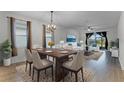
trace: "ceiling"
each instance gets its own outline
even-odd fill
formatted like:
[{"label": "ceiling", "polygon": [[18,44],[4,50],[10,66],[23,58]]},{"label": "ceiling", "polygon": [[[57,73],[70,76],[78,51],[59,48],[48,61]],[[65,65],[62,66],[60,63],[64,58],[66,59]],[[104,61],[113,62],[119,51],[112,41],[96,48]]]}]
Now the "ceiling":
[{"label": "ceiling", "polygon": [[[55,24],[60,27],[65,28],[75,28],[86,29],[89,25],[94,27],[95,28],[99,28],[104,29],[108,28],[117,27],[118,22],[120,15],[121,12],[119,11],[54,11],[53,19],[54,23]],[[46,24],[48,24],[50,21],[50,12],[48,11],[11,11],[12,13],[25,16],[26,17],[27,17],[33,18],[39,20],[45,23]]]}]

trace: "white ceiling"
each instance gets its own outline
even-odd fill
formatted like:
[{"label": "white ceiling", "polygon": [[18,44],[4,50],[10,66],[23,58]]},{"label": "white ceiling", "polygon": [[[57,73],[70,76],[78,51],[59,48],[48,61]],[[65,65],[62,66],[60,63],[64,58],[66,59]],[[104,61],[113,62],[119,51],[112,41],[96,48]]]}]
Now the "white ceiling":
[{"label": "white ceiling", "polygon": [[[121,12],[119,11],[55,11],[53,17],[54,24],[55,24],[60,27],[67,28],[78,28],[85,29],[88,25],[92,26],[96,28],[100,28],[104,29],[108,28],[117,27],[118,22],[120,15]],[[50,12],[48,11],[12,11],[12,13],[22,15],[26,17],[34,18],[38,20],[40,20],[44,22],[46,23],[44,24],[48,24],[50,21]]]}]

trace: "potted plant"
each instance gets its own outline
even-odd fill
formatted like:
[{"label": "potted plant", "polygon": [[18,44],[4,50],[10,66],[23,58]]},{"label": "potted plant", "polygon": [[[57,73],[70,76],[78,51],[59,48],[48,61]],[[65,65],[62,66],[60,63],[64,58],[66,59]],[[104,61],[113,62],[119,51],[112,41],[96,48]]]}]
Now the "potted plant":
[{"label": "potted plant", "polygon": [[1,50],[3,59],[3,62],[4,66],[9,66],[11,63],[11,58],[10,60],[11,54],[11,45],[9,41],[10,40],[7,40],[3,42],[1,46]]}]

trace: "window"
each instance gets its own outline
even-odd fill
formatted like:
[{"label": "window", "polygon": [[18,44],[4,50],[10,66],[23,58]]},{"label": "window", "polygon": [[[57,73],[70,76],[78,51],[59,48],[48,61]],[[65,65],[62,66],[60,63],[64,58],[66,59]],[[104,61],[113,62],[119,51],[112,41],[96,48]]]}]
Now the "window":
[{"label": "window", "polygon": [[52,33],[48,32],[46,32],[46,48],[49,48],[51,46],[48,46],[48,42],[52,41],[52,37],[53,37]]},{"label": "window", "polygon": [[15,23],[15,34],[16,38],[15,36],[16,43],[16,47],[19,48],[25,48],[27,45],[27,23],[24,21],[16,20]]},{"label": "window", "polygon": [[88,40],[88,45],[93,47],[97,47],[98,46],[104,48],[105,48],[105,37],[98,35],[100,34],[94,33]]}]

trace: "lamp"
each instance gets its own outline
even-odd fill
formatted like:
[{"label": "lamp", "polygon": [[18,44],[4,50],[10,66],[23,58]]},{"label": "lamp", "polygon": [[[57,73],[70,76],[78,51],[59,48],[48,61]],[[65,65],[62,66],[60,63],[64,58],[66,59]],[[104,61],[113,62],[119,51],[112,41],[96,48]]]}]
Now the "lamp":
[{"label": "lamp", "polygon": [[47,31],[50,32],[54,32],[56,29],[56,25],[53,24],[53,11],[50,11],[51,15],[51,20],[50,24],[47,25]]}]

